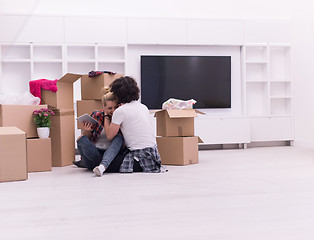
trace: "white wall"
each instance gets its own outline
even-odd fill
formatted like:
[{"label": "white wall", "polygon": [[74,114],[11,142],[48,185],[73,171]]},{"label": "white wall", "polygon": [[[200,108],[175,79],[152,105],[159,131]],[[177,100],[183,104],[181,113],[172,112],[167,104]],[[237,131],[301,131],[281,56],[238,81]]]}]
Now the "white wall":
[{"label": "white wall", "polygon": [[313,12],[314,2],[307,0],[294,2],[292,19],[293,26],[292,30],[293,48],[294,93],[295,101],[295,146],[306,146],[314,149],[314,63],[313,59],[314,47],[314,19]]}]

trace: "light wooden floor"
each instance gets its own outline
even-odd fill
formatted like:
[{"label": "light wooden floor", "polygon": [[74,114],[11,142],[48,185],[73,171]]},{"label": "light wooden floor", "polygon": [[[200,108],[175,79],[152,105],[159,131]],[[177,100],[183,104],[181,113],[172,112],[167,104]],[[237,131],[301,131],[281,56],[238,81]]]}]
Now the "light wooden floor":
[{"label": "light wooden floor", "polygon": [[200,163],[188,166],[168,166],[169,172],[161,174],[107,174],[100,178],[87,171],[71,166],[60,168],[53,168],[53,172],[31,173],[27,181],[0,184],[0,240],[51,239],[103,239],[170,240],[213,239],[266,240],[314,239],[314,150],[291,147],[268,147],[231,150],[203,150],[199,152]]}]

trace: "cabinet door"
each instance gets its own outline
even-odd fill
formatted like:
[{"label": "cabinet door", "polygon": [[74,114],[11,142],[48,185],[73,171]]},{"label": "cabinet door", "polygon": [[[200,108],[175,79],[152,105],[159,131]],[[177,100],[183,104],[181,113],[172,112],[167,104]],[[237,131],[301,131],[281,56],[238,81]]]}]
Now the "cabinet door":
[{"label": "cabinet door", "polygon": [[186,20],[166,19],[128,19],[128,43],[131,44],[186,44]]},{"label": "cabinet door", "polygon": [[204,44],[208,45],[212,44],[223,45],[242,45],[244,41],[243,36],[244,27],[242,21],[231,21],[223,20],[219,21],[209,20],[187,20],[187,44]]},{"label": "cabinet door", "polygon": [[292,117],[262,117],[260,118],[251,118],[250,123],[251,121],[251,140],[252,142],[265,141],[276,141],[293,140],[293,130]]},{"label": "cabinet door", "polygon": [[127,27],[125,18],[112,18],[90,17],[65,17],[65,42],[72,43],[113,43],[118,44],[127,42]]},{"label": "cabinet door", "polygon": [[254,43],[254,42],[277,43],[287,43],[291,42],[291,29],[290,22],[284,20],[280,21],[268,20],[270,21],[264,20],[265,21],[253,20],[249,20],[245,22],[245,29],[244,33],[245,33],[244,39],[245,37],[245,42],[250,42]]},{"label": "cabinet door", "polygon": [[0,42],[14,42],[16,43],[35,42],[56,43],[60,43],[64,41],[64,34],[63,17],[34,16],[0,16],[0,31],[4,34],[0,34]]},{"label": "cabinet door", "polygon": [[200,137],[204,143],[209,144],[224,144],[245,143],[250,143],[250,132],[249,119],[243,118],[195,118],[195,135]]}]

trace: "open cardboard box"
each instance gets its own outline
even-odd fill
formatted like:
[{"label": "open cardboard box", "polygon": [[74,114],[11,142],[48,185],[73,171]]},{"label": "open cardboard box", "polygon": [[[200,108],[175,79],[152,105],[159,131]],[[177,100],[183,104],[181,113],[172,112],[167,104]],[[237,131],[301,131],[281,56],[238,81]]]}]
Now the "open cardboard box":
[{"label": "open cardboard box", "polygon": [[38,110],[42,108],[48,108],[48,106],[46,105],[0,105],[0,127],[12,126],[16,126],[17,127],[26,133],[26,137],[28,138],[37,137],[37,131],[36,129],[37,127],[34,121],[34,117],[33,112],[34,110]]},{"label": "open cardboard box", "polygon": [[158,150],[161,158],[161,163],[167,165],[183,165],[194,164],[199,162],[198,153],[198,144],[203,142],[199,137],[195,136],[191,137],[158,137],[156,138]]},{"label": "open cardboard box", "polygon": [[27,169],[26,148],[26,136],[25,132],[20,129],[16,127],[0,127],[0,182],[16,181],[21,180],[26,180],[28,177]]},{"label": "open cardboard box", "polygon": [[87,75],[83,75],[81,79],[81,99],[84,100],[101,100],[103,95],[102,90],[105,86],[109,86],[114,80],[123,76],[122,74],[117,74],[119,73],[113,74],[104,73],[102,74],[94,77],[90,77]]},{"label": "open cardboard box", "polygon": [[63,109],[74,109],[73,102],[74,104],[73,95],[73,83],[83,76],[83,75],[79,74],[67,73],[61,78],[57,81],[57,86],[58,90],[56,92],[52,92],[48,90],[43,90],[42,88],[41,94],[41,98],[42,104],[46,104],[54,108]]},{"label": "open cardboard box", "polygon": [[154,116],[156,117],[157,127],[157,136],[170,137],[175,137],[194,136],[194,118],[197,117],[197,113],[205,114],[195,109],[168,109],[166,110],[159,110],[155,112]]}]

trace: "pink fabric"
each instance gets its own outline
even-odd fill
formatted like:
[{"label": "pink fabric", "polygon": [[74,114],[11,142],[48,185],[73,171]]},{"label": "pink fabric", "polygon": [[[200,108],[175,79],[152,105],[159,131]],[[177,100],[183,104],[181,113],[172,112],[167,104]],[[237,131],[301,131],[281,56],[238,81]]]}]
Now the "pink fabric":
[{"label": "pink fabric", "polygon": [[57,83],[58,79],[54,80],[42,79],[38,79],[40,80],[33,80],[29,82],[30,90],[30,92],[33,96],[38,97],[41,99],[41,89],[48,90],[53,91],[51,92],[55,92],[58,90],[57,85]]}]

